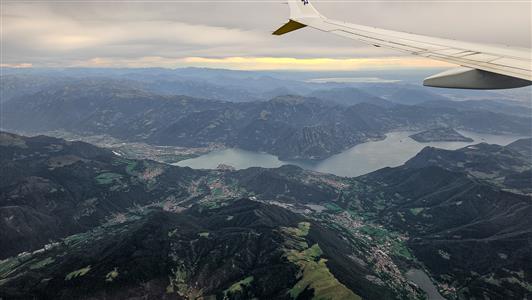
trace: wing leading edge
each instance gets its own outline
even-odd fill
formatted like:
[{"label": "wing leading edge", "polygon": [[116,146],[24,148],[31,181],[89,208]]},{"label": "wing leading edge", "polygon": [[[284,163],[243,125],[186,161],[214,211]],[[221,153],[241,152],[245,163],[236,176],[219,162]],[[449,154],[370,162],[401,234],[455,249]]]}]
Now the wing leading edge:
[{"label": "wing leading edge", "polygon": [[388,48],[415,55],[459,65],[462,67],[428,77],[423,84],[427,86],[474,89],[494,89],[513,88],[527,86],[532,84],[532,54],[530,49],[485,45],[419,35],[376,28],[329,19],[320,14],[307,0],[287,0],[290,8],[290,21],[272,34],[281,35],[307,26],[320,30],[376,46]]}]

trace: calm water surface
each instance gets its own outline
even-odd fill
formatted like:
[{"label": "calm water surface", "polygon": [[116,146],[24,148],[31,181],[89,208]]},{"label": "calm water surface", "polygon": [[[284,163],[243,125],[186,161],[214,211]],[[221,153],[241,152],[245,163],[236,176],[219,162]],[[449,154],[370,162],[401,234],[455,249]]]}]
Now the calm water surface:
[{"label": "calm water surface", "polygon": [[415,283],[427,294],[428,300],[446,300],[438,291],[436,287],[432,282],[426,273],[421,270],[417,269],[411,269],[406,273],[406,277]]},{"label": "calm water surface", "polygon": [[425,147],[430,146],[452,150],[464,147],[468,145],[484,142],[492,144],[506,145],[522,137],[502,135],[482,134],[464,131],[459,131],[464,135],[473,139],[472,143],[460,142],[447,142],[419,143],[408,137],[415,132],[402,131],[389,133],[383,141],[370,142],[358,145],[325,160],[316,162],[298,161],[282,161],[273,155],[237,149],[227,149],[213,152],[199,157],[178,162],[174,165],[185,166],[197,169],[212,169],[223,163],[239,169],[243,169],[255,166],[269,168],[273,168],[288,164],[294,164],[306,169],[333,174],[340,176],[358,176],[386,167],[393,167],[401,165]]}]

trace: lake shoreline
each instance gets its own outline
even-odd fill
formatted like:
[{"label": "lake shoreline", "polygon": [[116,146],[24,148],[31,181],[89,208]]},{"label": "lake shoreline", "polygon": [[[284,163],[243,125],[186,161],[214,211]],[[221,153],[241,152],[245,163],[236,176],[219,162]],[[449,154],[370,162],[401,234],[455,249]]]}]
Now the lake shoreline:
[{"label": "lake shoreline", "polygon": [[484,143],[506,145],[525,136],[484,134],[460,130],[456,130],[462,134],[472,138],[474,142],[441,142],[419,143],[408,137],[417,131],[395,131],[387,133],[385,138],[381,140],[368,142],[356,145],[340,153],[321,161],[305,160],[281,160],[275,155],[233,148],[218,150],[194,158],[172,163],[172,165],[197,169],[216,169],[218,165],[223,164],[231,166],[237,169],[245,169],[251,167],[275,168],[288,164],[295,165],[308,170],[331,174],[344,177],[355,177],[369,173],[385,167],[395,167],[403,164],[426,147],[433,147],[451,150],[462,148],[473,144]]},{"label": "lake shoreline", "polygon": [[430,278],[423,270],[417,269],[410,269],[405,274],[408,279],[413,282],[421,288],[427,295],[428,300],[446,300],[439,292],[437,288]]}]

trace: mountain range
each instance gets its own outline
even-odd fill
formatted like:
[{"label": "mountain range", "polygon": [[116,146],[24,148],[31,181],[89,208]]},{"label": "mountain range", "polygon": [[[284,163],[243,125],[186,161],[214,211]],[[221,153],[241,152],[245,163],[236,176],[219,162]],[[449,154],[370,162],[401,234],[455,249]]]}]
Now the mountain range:
[{"label": "mountain range", "polygon": [[290,165],[275,169],[252,168],[236,171],[226,168],[215,170],[193,170],[145,160],[130,160],[86,143],[72,142],[44,136],[28,137],[2,132],[0,136],[0,160],[4,170],[0,174],[0,297],[8,299],[137,298],[177,299],[198,297],[224,299],[272,298],[281,299],[424,299],[426,295],[420,284],[406,274],[413,269],[425,271],[441,295],[449,299],[496,298],[507,299],[526,299],[532,293],[530,241],[532,237],[530,184],[517,187],[510,179],[530,169],[530,140],[521,140],[506,146],[479,144],[454,151],[426,148],[402,166],[382,169],[354,179],[307,171]]},{"label": "mountain range", "polygon": [[[294,96],[278,96],[270,100],[236,103],[182,96],[157,94],[123,81],[88,78],[59,83],[40,91],[19,96],[4,102],[2,106],[2,129],[41,133],[48,131],[60,130],[82,135],[106,135],[130,142],[143,142],[155,145],[167,145],[189,147],[203,147],[215,145],[223,147],[234,147],[273,154],[284,160],[305,159],[321,160],[365,141],[384,139],[385,134],[393,130],[416,130],[445,127],[488,133],[530,135],[530,116],[502,113],[465,106],[454,108],[450,106],[408,105],[396,103],[352,89],[332,89],[328,91],[316,91],[312,97]],[[406,102],[407,94],[411,93],[411,99],[418,99],[420,93],[406,89],[400,91],[400,102]],[[428,102],[440,103],[439,96]],[[431,98],[428,92],[423,97]]]}]

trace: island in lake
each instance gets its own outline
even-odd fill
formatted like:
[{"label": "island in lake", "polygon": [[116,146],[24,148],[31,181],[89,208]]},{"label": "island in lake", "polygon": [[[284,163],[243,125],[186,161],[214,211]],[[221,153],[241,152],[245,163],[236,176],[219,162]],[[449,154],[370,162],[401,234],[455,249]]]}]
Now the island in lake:
[{"label": "island in lake", "polygon": [[416,141],[421,143],[436,142],[473,142],[473,139],[464,136],[452,128],[446,127],[442,127],[440,128],[436,128],[421,132],[416,134],[410,135],[410,139],[411,138]]}]

